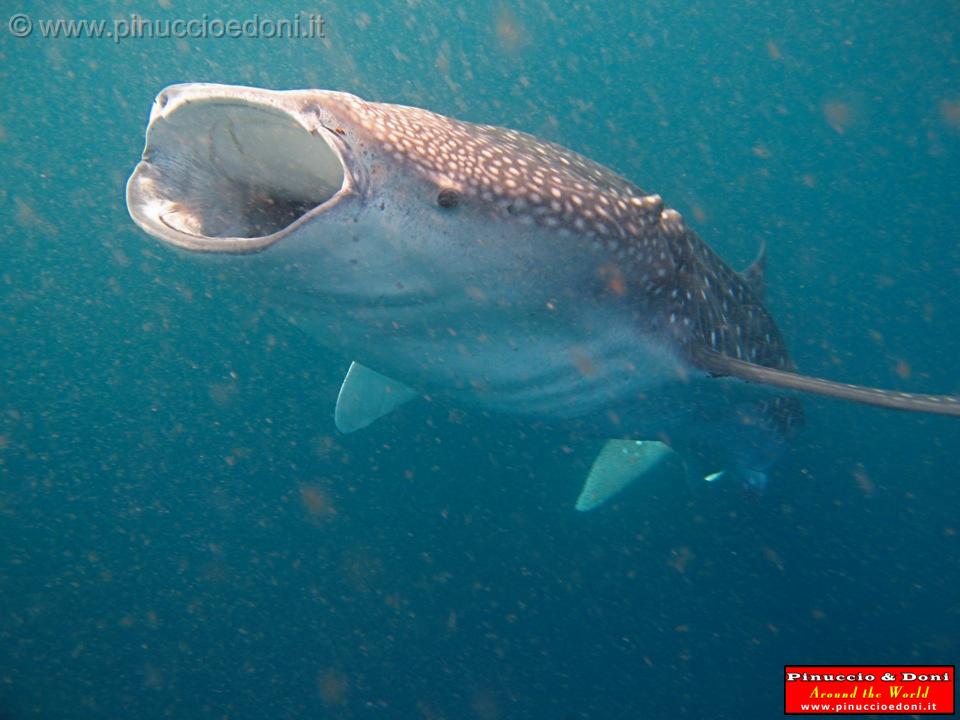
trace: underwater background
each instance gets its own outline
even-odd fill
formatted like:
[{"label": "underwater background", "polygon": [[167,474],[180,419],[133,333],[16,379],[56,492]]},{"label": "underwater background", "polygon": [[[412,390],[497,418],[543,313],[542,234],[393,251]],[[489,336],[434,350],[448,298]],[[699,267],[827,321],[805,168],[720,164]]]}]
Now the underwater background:
[{"label": "underwater background", "polygon": [[574,512],[573,502],[599,445],[432,403],[412,403],[353,436],[338,435],[331,420],[336,394],[350,358],[320,348],[258,302],[257,288],[226,287],[206,266],[164,249],[135,227],[124,208],[124,183],[141,154],[147,114],[156,92],[173,82],[206,81],[277,88],[323,87],[531,132],[602,161],[677,208],[713,247],[740,268],[768,241],[768,302],[801,369],[810,374],[904,390],[960,393],[960,6],[952,2],[526,2],[237,4],[227,12],[180,0],[149,2],[5,4],[5,11],[39,19],[277,18],[322,13],[325,38],[73,38],[15,37],[5,14],[0,27],[0,718],[318,718],[455,719],[768,718],[782,715],[785,663],[956,663],[960,654],[960,421],[806,399],[807,425],[758,497],[724,482],[700,487],[661,473],[590,514]]}]

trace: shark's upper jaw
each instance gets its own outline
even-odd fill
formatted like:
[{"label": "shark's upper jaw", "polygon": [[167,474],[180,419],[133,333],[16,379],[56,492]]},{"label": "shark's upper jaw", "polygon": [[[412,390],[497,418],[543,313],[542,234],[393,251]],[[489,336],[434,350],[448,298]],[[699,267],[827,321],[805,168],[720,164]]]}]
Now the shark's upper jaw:
[{"label": "shark's upper jaw", "polygon": [[187,84],[168,89],[159,95],[152,110],[143,157],[127,184],[127,205],[134,220],[147,232],[172,245],[193,251],[228,253],[256,252],[274,244],[307,220],[332,208],[349,193],[354,182],[344,157],[342,140],[313,114],[301,113],[302,104],[286,93]]}]

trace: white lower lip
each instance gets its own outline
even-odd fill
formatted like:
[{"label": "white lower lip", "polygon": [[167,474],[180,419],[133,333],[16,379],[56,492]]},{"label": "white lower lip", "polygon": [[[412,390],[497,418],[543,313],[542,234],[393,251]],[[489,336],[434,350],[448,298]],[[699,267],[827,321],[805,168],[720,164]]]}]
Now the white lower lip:
[{"label": "white lower lip", "polygon": [[224,96],[212,88],[206,96],[191,88],[188,97],[167,97],[162,110],[153,112],[143,158],[127,184],[127,204],[132,217],[143,229],[160,240],[190,250],[231,253],[258,251],[279,240],[302,222],[335,204],[349,183],[341,155],[327,130],[308,126],[314,119],[301,117],[297,107],[282,108],[283,93],[262,92],[265,98]]}]

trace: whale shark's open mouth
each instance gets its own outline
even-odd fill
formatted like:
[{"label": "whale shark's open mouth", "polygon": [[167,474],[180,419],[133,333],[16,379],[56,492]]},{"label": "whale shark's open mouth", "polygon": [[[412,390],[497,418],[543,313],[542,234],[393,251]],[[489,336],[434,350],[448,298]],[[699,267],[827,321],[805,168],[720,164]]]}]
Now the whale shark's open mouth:
[{"label": "whale shark's open mouth", "polygon": [[310,130],[301,123],[296,112],[287,111],[274,93],[259,97],[245,94],[232,96],[212,91],[206,94],[196,91],[160,94],[152,111],[143,158],[127,184],[127,203],[134,220],[149,233],[178,247],[205,252],[249,252],[263,249],[280,239],[308,216],[321,210],[345,189],[347,179],[344,164],[331,132],[322,127]]}]

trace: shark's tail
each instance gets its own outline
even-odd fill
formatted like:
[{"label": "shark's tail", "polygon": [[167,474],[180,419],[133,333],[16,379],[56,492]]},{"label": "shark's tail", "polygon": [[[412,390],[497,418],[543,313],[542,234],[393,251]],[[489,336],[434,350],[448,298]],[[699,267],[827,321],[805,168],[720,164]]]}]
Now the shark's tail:
[{"label": "shark's tail", "polygon": [[714,375],[735,377],[744,381],[780,388],[811,393],[864,404],[911,412],[917,412],[960,417],[960,396],[907,393],[837,382],[754,364],[710,351],[704,351],[697,354],[697,364]]}]

